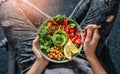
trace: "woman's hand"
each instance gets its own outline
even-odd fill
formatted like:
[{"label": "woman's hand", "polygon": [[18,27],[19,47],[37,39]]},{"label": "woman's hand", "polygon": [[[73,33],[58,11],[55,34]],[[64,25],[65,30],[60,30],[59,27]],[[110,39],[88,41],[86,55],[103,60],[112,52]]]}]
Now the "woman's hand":
[{"label": "woman's hand", "polygon": [[39,52],[38,47],[39,37],[38,35],[35,39],[34,41],[33,39],[33,45],[32,50],[36,57],[36,59],[30,70],[26,73],[28,74],[41,74],[44,70],[45,69],[49,62],[49,61],[42,57],[40,53]]},{"label": "woman's hand", "polygon": [[42,59],[42,63],[43,61],[46,65],[50,62],[49,61],[42,57],[38,49],[39,37],[38,35],[33,41],[33,42],[32,46],[33,44],[32,50],[36,57],[36,60],[40,62],[41,62]]},{"label": "woman's hand", "polygon": [[95,28],[98,26],[94,25],[89,25],[86,27],[85,28],[86,32],[85,30],[86,35],[84,43],[84,51],[87,58],[94,58],[95,57],[95,53],[96,47],[98,43],[100,37],[98,33],[98,29]]},{"label": "woman's hand", "polygon": [[86,57],[90,64],[90,65],[92,68],[94,74],[107,74],[103,67],[102,66],[97,58],[97,56],[95,54],[96,47],[98,43],[100,37],[98,33],[98,29],[96,29],[96,25],[87,25],[89,26],[85,27],[86,32],[85,33],[86,35],[84,43],[84,50]]}]

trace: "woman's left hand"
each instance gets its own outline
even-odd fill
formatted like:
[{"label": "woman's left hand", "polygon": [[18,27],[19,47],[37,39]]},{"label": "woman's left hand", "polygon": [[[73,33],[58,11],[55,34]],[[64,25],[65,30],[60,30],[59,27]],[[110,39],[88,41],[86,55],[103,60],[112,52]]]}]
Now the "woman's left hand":
[{"label": "woman's left hand", "polygon": [[39,36],[37,36],[33,41],[33,45],[32,50],[36,57],[36,60],[43,63],[40,64],[44,64],[46,65],[50,62],[47,60],[43,57],[42,57],[38,49]]},{"label": "woman's left hand", "polygon": [[31,68],[26,74],[42,74],[42,73],[45,69],[49,62],[49,61],[44,58],[44,56],[43,58],[39,52],[38,48],[39,36],[37,36],[33,41],[33,45],[32,50],[36,57],[36,59],[34,63]]}]

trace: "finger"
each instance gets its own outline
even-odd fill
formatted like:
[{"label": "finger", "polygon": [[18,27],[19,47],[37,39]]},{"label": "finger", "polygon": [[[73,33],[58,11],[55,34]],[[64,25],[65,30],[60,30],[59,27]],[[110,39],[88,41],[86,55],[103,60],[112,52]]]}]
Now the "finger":
[{"label": "finger", "polygon": [[91,27],[95,27],[97,25],[93,24],[89,24],[84,28],[86,29]]},{"label": "finger", "polygon": [[87,34],[87,30],[86,28],[83,34],[84,39],[85,39]]},{"label": "finger", "polygon": [[98,32],[98,29],[94,29],[93,38],[92,39],[92,43],[97,44],[99,40],[100,36]]},{"label": "finger", "polygon": [[33,46],[34,48],[38,48],[39,36],[37,36],[33,41]]},{"label": "finger", "polygon": [[34,48],[32,50],[34,54],[36,57],[36,58],[40,59],[38,58],[41,58],[41,55],[38,49]]},{"label": "finger", "polygon": [[39,36],[37,36],[33,41],[33,46],[32,50],[36,57],[39,58],[42,56],[40,54],[38,48]]},{"label": "finger", "polygon": [[92,34],[93,30],[92,26],[91,26],[87,28],[87,34],[85,40],[85,42],[90,42],[92,39]]},{"label": "finger", "polygon": [[85,39],[87,34],[87,29],[92,27],[93,29],[97,26],[94,24],[91,24],[87,25],[84,29],[85,31],[83,35]]}]

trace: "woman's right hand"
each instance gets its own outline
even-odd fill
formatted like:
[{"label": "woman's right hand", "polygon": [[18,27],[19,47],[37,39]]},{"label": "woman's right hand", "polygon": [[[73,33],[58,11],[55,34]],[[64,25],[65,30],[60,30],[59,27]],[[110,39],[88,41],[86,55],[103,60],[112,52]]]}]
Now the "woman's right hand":
[{"label": "woman's right hand", "polygon": [[84,43],[84,51],[87,58],[90,58],[88,57],[93,58],[96,56],[95,53],[96,48],[100,37],[98,33],[98,29],[95,28],[98,26],[94,25],[91,24],[85,27],[86,33],[85,31],[86,35]]},{"label": "woman's right hand", "polygon": [[107,74],[107,73],[100,63],[95,53],[96,48],[99,40],[100,36],[98,33],[98,29],[95,28],[98,26],[94,25],[87,25],[89,26],[85,27],[86,33],[85,31],[86,35],[84,43],[84,49],[85,55],[87,59],[89,62],[94,74]]}]

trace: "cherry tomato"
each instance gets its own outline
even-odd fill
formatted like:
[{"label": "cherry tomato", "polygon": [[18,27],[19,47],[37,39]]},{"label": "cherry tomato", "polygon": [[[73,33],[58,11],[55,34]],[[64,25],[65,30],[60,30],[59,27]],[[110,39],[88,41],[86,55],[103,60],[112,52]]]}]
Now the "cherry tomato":
[{"label": "cherry tomato", "polygon": [[72,35],[73,38],[75,34],[73,33],[69,33]]},{"label": "cherry tomato", "polygon": [[70,28],[70,33],[74,32],[75,33],[77,29],[75,28]]},{"label": "cherry tomato", "polygon": [[68,25],[67,24],[66,29],[69,29],[69,31],[71,27],[72,26]]},{"label": "cherry tomato", "polygon": [[76,39],[75,43],[78,45],[81,45],[82,44],[82,40],[80,39]]},{"label": "cherry tomato", "polygon": [[69,33],[70,29],[70,25],[67,25],[65,28],[66,33]]},{"label": "cherry tomato", "polygon": [[73,44],[76,40],[78,38],[76,37],[78,36],[74,36],[72,39]]},{"label": "cherry tomato", "polygon": [[70,39],[73,37],[72,34],[67,34]]},{"label": "cherry tomato", "polygon": [[75,29],[74,28],[70,28],[70,33],[74,33],[75,31]]},{"label": "cherry tomato", "polygon": [[81,36],[79,32],[78,33],[77,31],[76,36],[81,39]]},{"label": "cherry tomato", "polygon": [[65,25],[68,25],[68,19],[65,19],[64,22]]},{"label": "cherry tomato", "polygon": [[69,29],[66,29],[65,27],[65,32],[68,33],[69,33]]}]

